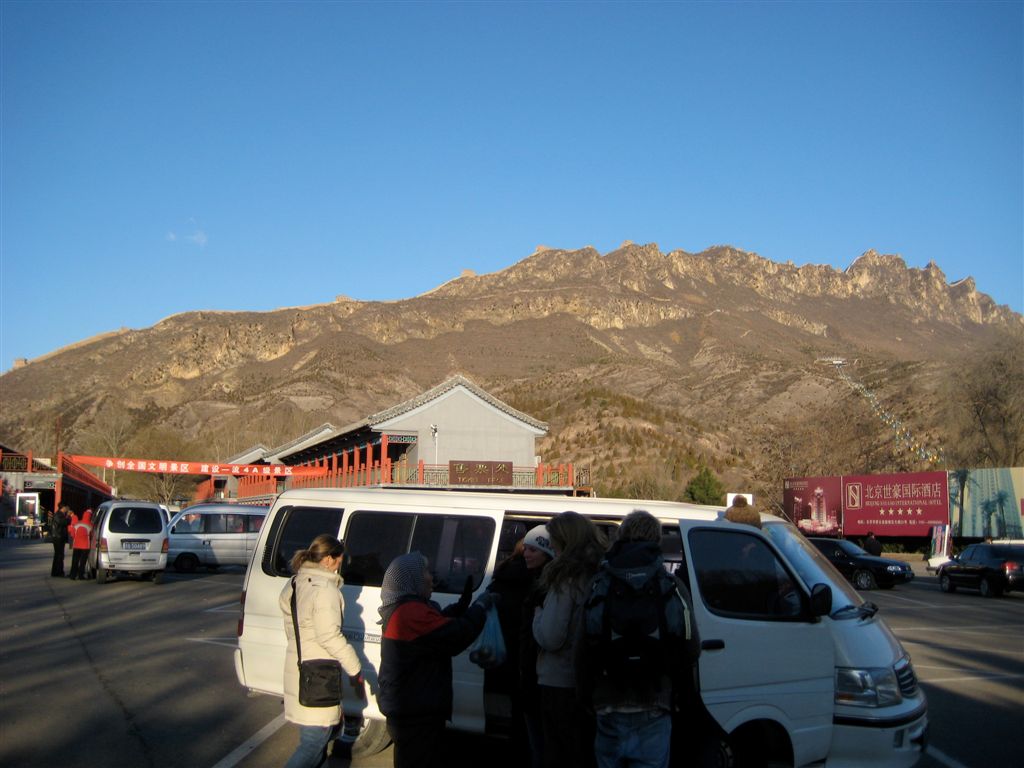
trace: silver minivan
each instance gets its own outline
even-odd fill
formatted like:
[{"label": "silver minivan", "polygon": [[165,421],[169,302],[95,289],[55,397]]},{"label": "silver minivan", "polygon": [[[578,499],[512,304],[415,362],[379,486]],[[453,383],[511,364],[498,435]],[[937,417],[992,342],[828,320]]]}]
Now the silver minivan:
[{"label": "silver minivan", "polygon": [[159,584],[166,566],[168,547],[167,529],[160,505],[154,502],[127,500],[111,500],[102,503],[97,509],[93,519],[93,529],[91,534],[88,567],[98,583],[103,584],[107,579],[120,575],[135,574]]},{"label": "silver minivan", "polygon": [[245,505],[226,503],[209,503],[195,505],[179,512],[171,519],[169,527],[169,551],[168,560],[178,571],[191,572],[201,565],[210,568],[229,565],[247,566],[252,556],[262,524],[269,510],[269,506]]}]

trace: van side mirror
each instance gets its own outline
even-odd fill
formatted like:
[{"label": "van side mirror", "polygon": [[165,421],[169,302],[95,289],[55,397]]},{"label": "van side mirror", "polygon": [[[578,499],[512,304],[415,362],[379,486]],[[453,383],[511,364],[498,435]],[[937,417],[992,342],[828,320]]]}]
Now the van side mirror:
[{"label": "van side mirror", "polygon": [[832,591],[830,586],[820,582],[812,587],[810,599],[812,615],[816,617],[827,615],[831,612],[832,602]]}]

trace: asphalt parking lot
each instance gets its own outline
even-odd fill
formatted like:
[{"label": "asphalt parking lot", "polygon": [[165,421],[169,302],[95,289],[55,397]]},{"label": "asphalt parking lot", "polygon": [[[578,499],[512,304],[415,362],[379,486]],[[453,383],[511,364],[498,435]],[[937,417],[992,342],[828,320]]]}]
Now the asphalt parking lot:
[{"label": "asphalt parking lot", "polygon": [[[249,696],[236,682],[232,662],[242,570],[237,568],[191,574],[169,573],[163,584],[124,580],[107,585],[49,578],[50,544],[36,541],[0,540],[0,681],[0,764],[8,768],[43,766],[125,768],[252,768],[283,765],[298,739],[294,728],[282,722],[280,700],[265,696]],[[934,578],[919,565],[914,583],[866,594],[911,653],[920,683],[930,699],[931,739],[921,768],[983,768],[1024,764],[1019,721],[1024,692],[1024,593],[989,600],[964,590],[948,595],[941,593]],[[508,752],[506,743],[452,733],[450,739],[451,766],[503,765]],[[331,761],[331,766],[370,768],[392,765],[390,750],[369,758]]]}]

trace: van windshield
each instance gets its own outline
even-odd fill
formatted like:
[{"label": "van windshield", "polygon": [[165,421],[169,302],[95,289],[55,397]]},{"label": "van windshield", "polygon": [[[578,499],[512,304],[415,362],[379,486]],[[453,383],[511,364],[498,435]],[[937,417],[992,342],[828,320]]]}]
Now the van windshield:
[{"label": "van windshield", "polygon": [[832,614],[847,607],[861,605],[864,601],[848,581],[791,523],[781,521],[764,524],[764,531],[804,582],[809,589],[820,582],[829,585],[832,591]]}]

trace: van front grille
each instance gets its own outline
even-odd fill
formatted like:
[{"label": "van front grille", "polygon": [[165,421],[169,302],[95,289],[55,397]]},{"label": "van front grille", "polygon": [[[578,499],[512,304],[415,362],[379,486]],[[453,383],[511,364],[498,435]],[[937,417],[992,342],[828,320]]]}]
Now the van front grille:
[{"label": "van front grille", "polygon": [[894,668],[899,684],[901,692],[905,697],[912,697],[917,694],[918,686],[916,676],[909,658],[905,657],[896,664]]}]

